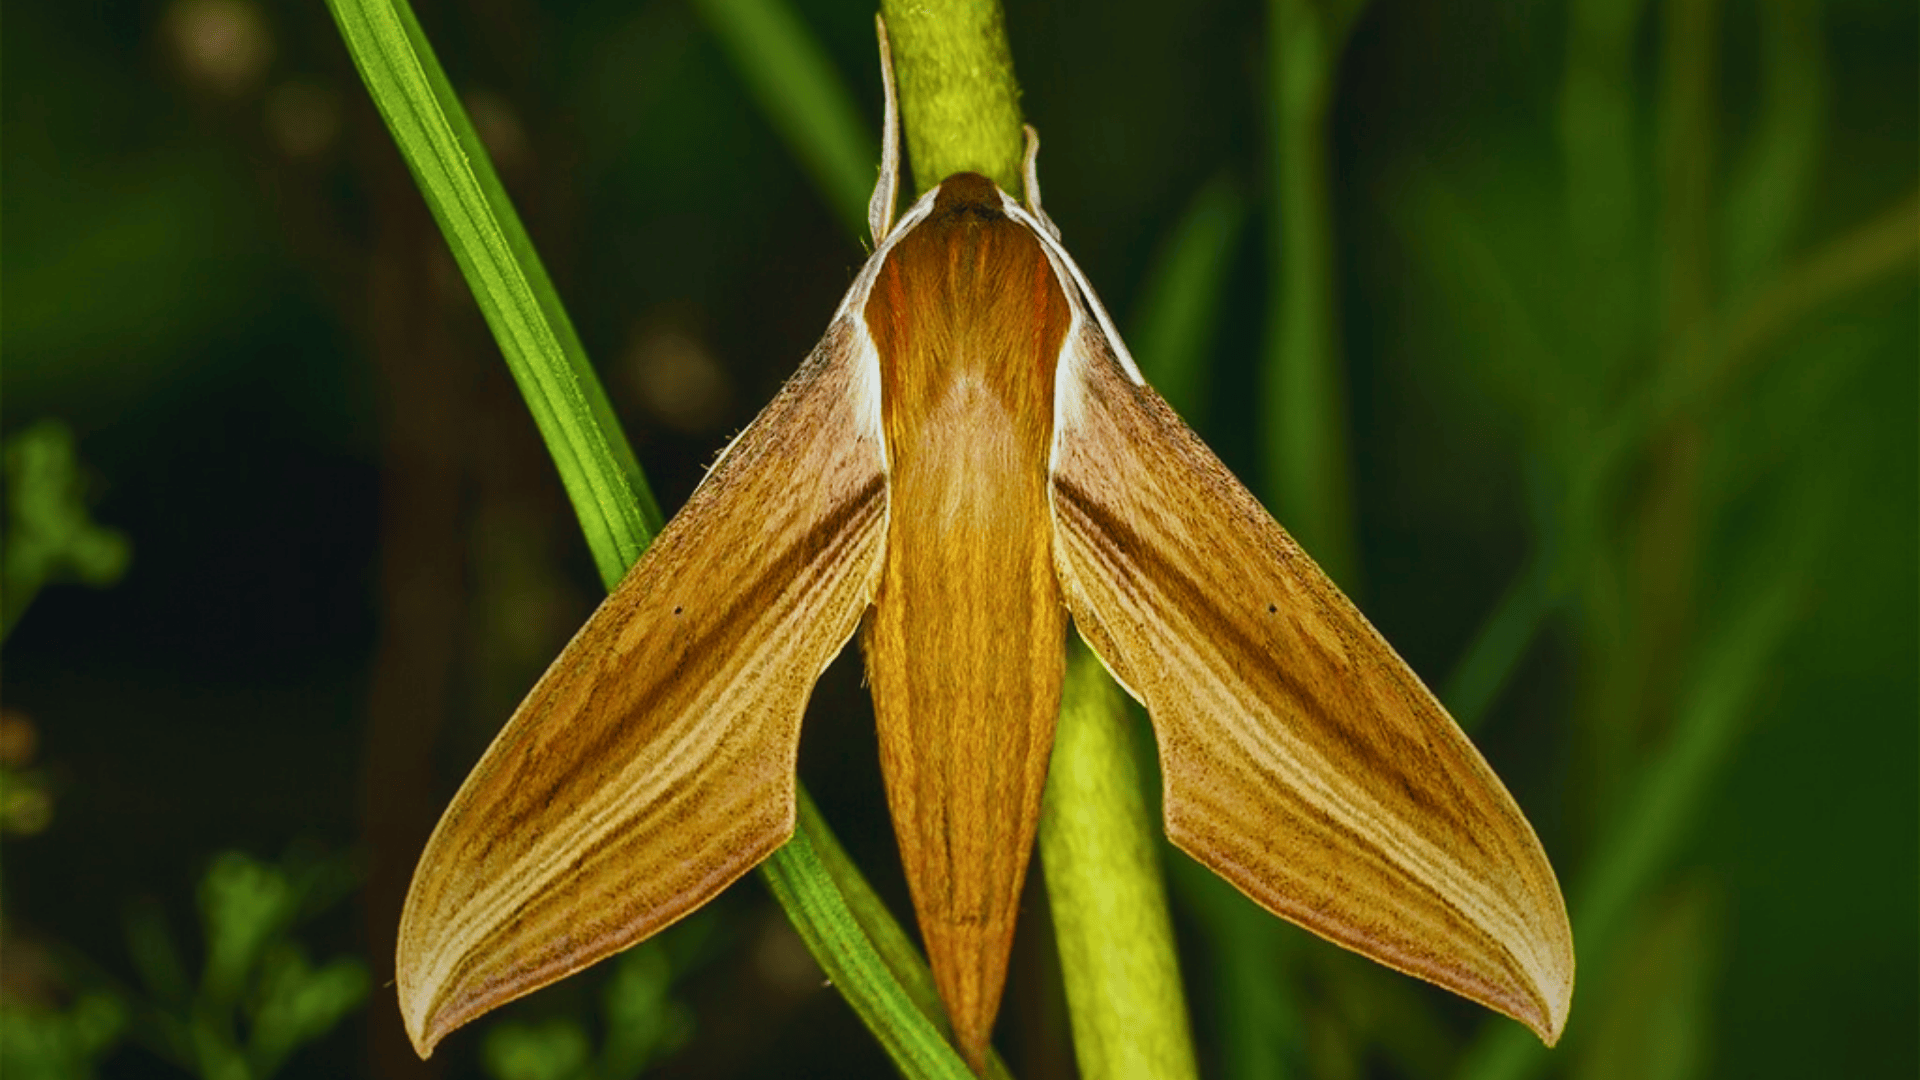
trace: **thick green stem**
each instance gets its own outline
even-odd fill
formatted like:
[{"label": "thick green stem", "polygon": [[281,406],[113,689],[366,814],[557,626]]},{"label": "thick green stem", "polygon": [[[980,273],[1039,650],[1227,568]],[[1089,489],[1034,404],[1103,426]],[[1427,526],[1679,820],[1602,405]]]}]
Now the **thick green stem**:
[{"label": "thick green stem", "polygon": [[1083,648],[1074,649],[1047,787],[1039,837],[1080,1071],[1087,1080],[1180,1080],[1197,1076],[1153,822],[1146,804],[1123,697],[1095,658]]},{"label": "thick green stem", "polygon": [[917,194],[925,192],[953,173],[972,172],[984,175],[1017,197],[1024,197],[1020,168],[1023,148],[1019,95],[1000,0],[882,0],[895,62],[907,148]]}]

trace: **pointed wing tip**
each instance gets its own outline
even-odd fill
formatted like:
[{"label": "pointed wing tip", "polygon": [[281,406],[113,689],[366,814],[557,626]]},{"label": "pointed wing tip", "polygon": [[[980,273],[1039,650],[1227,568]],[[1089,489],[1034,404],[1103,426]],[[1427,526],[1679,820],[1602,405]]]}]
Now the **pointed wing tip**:
[{"label": "pointed wing tip", "polygon": [[987,1059],[989,1047],[989,1035],[985,1032],[971,1032],[963,1033],[956,1030],[954,1035],[956,1047],[965,1063],[976,1077],[987,1077]]},{"label": "pointed wing tip", "polygon": [[1564,1030],[1570,1010],[1573,983],[1571,963],[1572,959],[1569,953],[1566,978],[1559,984],[1558,991],[1548,1003],[1547,1023],[1537,1030],[1544,1044],[1550,1048],[1556,1045]]},{"label": "pointed wing tip", "polygon": [[[413,1049],[422,1060],[428,1059],[439,1042],[459,1025],[458,1021],[449,1022],[445,1014],[434,1009],[431,991],[423,991],[403,976],[398,980],[399,1006],[404,1026]],[[404,972],[409,969],[403,963],[400,971]]]},{"label": "pointed wing tip", "polygon": [[1499,1003],[1487,1002],[1521,1022],[1534,1032],[1548,1048],[1554,1047],[1562,1035],[1569,1015],[1574,981],[1574,960],[1569,936],[1561,939],[1552,953],[1555,962],[1551,971],[1535,973],[1536,983],[1523,989],[1529,991],[1525,996],[1511,1003],[1515,1008],[1502,1008]]},{"label": "pointed wing tip", "polygon": [[1538,1007],[1523,1011],[1515,1010],[1510,1015],[1530,1029],[1547,1048],[1553,1048],[1558,1042],[1563,1032],[1567,1017],[1567,1003],[1564,998],[1553,1002],[1533,1002]]}]

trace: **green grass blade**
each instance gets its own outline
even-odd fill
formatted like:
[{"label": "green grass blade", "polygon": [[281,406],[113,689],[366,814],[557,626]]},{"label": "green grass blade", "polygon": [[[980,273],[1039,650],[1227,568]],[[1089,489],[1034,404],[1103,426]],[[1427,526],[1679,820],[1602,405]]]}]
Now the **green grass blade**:
[{"label": "green grass blade", "polygon": [[1361,3],[1321,5],[1307,0],[1271,0],[1269,7],[1269,66],[1274,202],[1270,216],[1273,288],[1262,387],[1269,507],[1326,572],[1352,596],[1358,593],[1358,562],[1355,549],[1347,411],[1336,293],[1328,124],[1339,57]]},{"label": "green grass blade", "polygon": [[[562,474],[603,579],[611,588],[644,550],[660,520],[651,495],[577,338],[462,108],[404,0],[328,0],[343,37],[479,302]],[[921,1000],[931,982],[917,956],[838,845],[803,790],[796,836],[762,866],[767,880],[818,959],[908,1076],[962,1079],[971,1075],[908,989],[917,970]],[[882,949],[869,935],[868,926],[884,928]]]},{"label": "green grass blade", "polygon": [[876,181],[879,148],[851,95],[810,33],[783,0],[697,0],[694,5],[729,54],[738,73],[785,142],[801,162],[844,225],[856,235],[866,230],[867,202]]},{"label": "green grass blade", "polygon": [[466,114],[405,0],[328,0],[330,8],[367,87],[425,197],[537,423],[580,520],[604,583],[610,586],[635,561],[661,523],[660,512],[561,303]]},{"label": "green grass blade", "polygon": [[[1723,764],[1746,727],[1755,696],[1804,601],[1804,567],[1798,567],[1758,593],[1712,642],[1702,657],[1668,745],[1647,765],[1634,796],[1623,801],[1622,812],[1613,820],[1571,903],[1575,937],[1585,961],[1580,975],[1587,993],[1602,992],[1616,944],[1635,904],[1678,849]],[[1458,1074],[1464,1080],[1525,1080],[1546,1068],[1549,1054],[1530,1033],[1518,1025],[1496,1020],[1466,1054]]]}]

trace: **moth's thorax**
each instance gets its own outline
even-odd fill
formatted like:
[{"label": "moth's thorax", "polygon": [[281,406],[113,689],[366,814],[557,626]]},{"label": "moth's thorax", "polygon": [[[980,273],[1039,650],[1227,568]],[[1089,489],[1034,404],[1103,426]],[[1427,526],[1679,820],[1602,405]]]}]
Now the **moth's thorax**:
[{"label": "moth's thorax", "polygon": [[1005,430],[972,432],[993,439],[1012,438],[1043,464],[1051,436],[1055,367],[1073,314],[1051,263],[1034,233],[1002,212],[999,189],[984,177],[963,173],[943,181],[931,212],[894,244],[878,274],[863,313],[880,359],[884,423],[893,471],[930,448],[925,441],[946,442],[934,429],[981,424]]}]

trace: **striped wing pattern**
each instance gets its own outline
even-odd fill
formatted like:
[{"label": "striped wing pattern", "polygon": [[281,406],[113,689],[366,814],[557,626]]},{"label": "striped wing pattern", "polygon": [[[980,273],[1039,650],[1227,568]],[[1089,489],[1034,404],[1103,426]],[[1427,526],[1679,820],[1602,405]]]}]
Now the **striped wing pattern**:
[{"label": "striped wing pattern", "polygon": [[873,595],[884,547],[887,511],[883,448],[858,403],[871,349],[843,317],[778,397],[730,448],[697,491],[541,679],[460,789],[420,860],[404,910],[397,955],[397,985],[408,1030],[422,1054],[466,1020],[626,947],[678,919],[750,869],[791,835],[795,811],[795,761],[801,716],[816,678],[849,638]]},{"label": "striped wing pattern", "polygon": [[1058,439],[1052,489],[1057,564],[1075,624],[1114,674],[1148,709],[1159,740],[1164,775],[1166,827],[1174,843],[1270,910],[1383,963],[1446,987],[1531,1025],[1549,1044],[1559,1036],[1571,994],[1574,956],[1563,901],[1544,852],[1513,799],[1434,697],[1366,620],[1152,390],[1128,378],[1098,330],[1085,328],[1063,362],[1061,416],[1075,427]]}]

